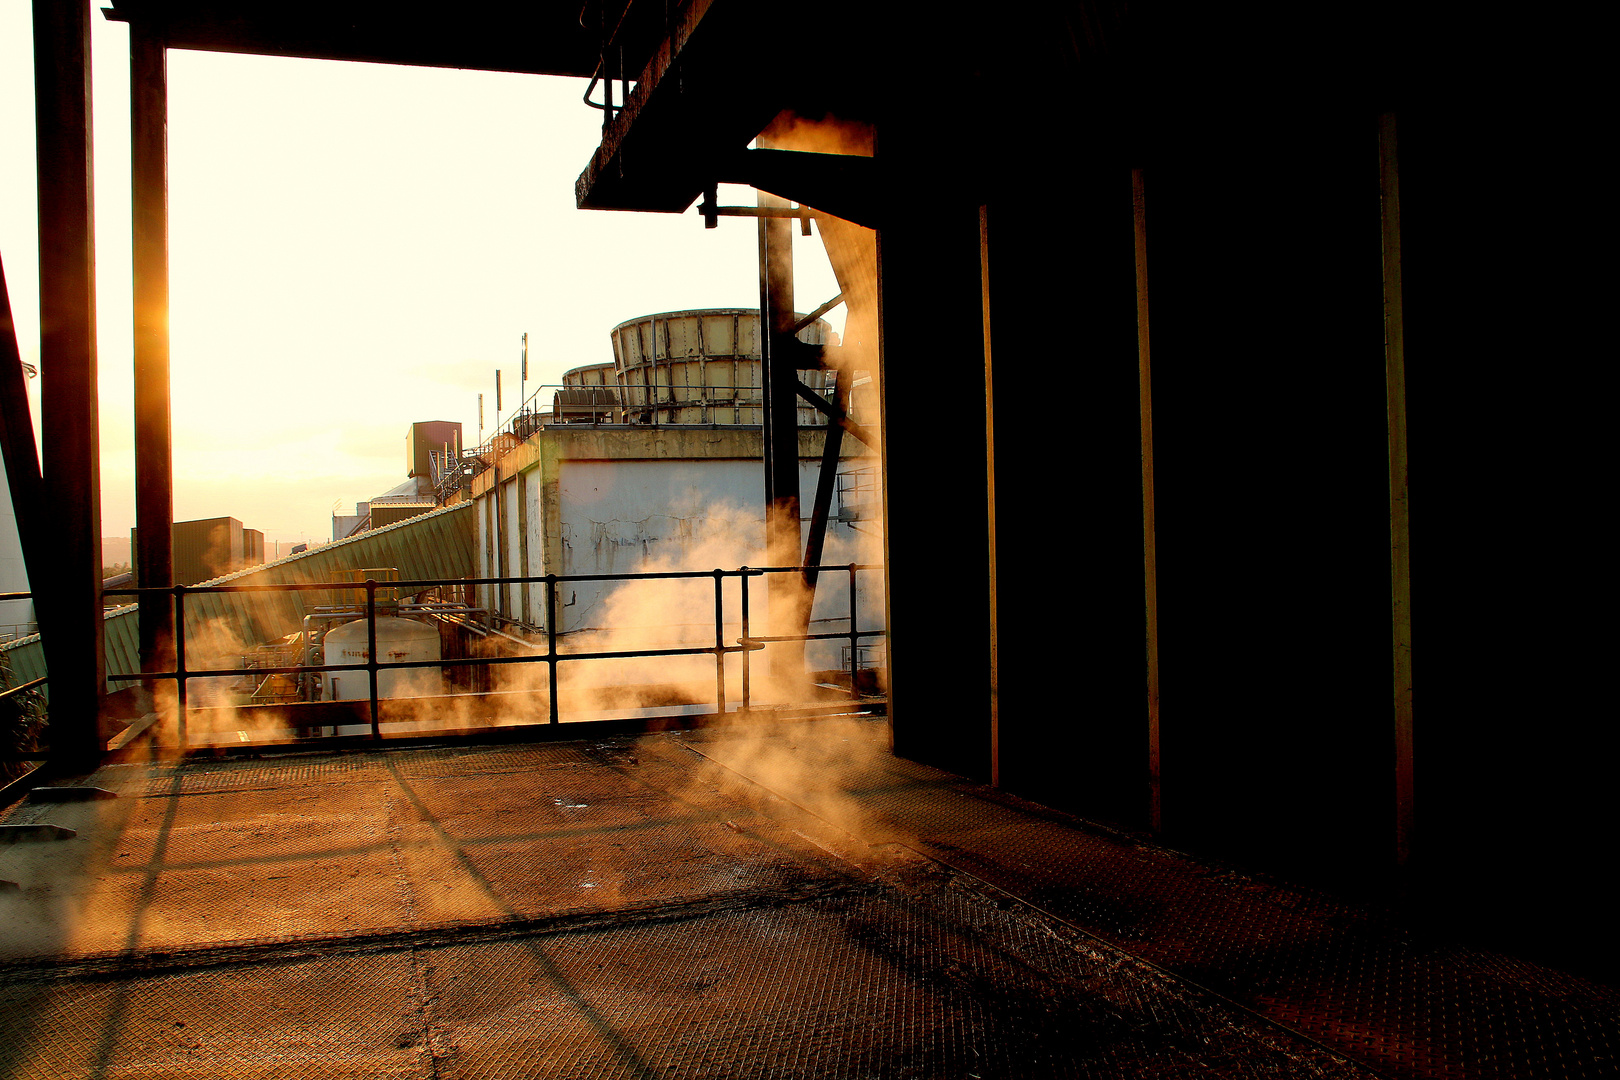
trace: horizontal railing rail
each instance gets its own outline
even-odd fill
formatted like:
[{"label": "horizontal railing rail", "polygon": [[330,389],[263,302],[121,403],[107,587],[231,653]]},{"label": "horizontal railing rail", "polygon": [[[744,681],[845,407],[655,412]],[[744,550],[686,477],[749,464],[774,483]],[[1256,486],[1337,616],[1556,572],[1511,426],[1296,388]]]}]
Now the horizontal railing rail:
[{"label": "horizontal railing rail", "polygon": [[[366,593],[363,611],[353,612],[367,621],[367,649],[364,663],[205,668],[188,667],[184,631],[174,637],[174,669],[107,673],[107,681],[173,680],[176,684],[177,741],[182,748],[188,746],[189,679],[240,676],[249,671],[256,676],[318,672],[366,672],[369,684],[369,719],[372,739],[382,739],[378,675],[387,670],[544,663],[548,665],[548,724],[561,724],[558,665],[562,663],[712,655],[715,659],[716,711],[727,712],[726,656],[741,656],[741,711],[752,709],[750,655],[772,643],[840,639],[849,643],[851,696],[859,698],[858,657],[861,641],[887,636],[884,629],[860,629],[859,573],[882,570],[881,565],[852,563],[811,567],[743,567],[732,570],[462,578],[281,583],[277,584],[125,588],[104,590],[104,595],[173,598],[175,625],[184,628],[186,598],[206,594],[298,592]],[[380,661],[377,654],[377,616],[399,610],[421,610],[422,605],[379,603],[379,588],[403,597],[436,588],[478,586],[504,587],[513,585],[545,585],[545,644],[523,641],[534,653],[519,655]],[[684,645],[669,648],[566,651],[560,648],[556,617],[559,586],[567,583],[709,579],[714,583],[714,644]],[[758,635],[752,631],[749,581],[770,574],[804,575],[811,572],[848,574],[849,630],[791,635]],[[741,631],[734,644],[726,642],[725,581],[738,580],[738,621]]]}]

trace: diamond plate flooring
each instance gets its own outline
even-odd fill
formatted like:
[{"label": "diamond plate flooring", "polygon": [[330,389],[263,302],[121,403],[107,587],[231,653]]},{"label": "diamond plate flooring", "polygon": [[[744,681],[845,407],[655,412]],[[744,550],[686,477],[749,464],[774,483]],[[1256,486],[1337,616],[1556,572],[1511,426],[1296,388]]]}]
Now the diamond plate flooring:
[{"label": "diamond plate flooring", "polygon": [[0,1077],[1294,1077],[1602,1075],[1612,1070],[1617,1011],[1613,991],[1503,958],[1423,946],[1372,916],[1326,898],[1246,881],[887,756],[882,722],[824,720],[749,732],[733,728],[585,742],[411,749],[105,766],[90,781],[119,793],[111,801],[11,807],[4,823],[63,825],[76,836],[0,847],[0,933]]}]

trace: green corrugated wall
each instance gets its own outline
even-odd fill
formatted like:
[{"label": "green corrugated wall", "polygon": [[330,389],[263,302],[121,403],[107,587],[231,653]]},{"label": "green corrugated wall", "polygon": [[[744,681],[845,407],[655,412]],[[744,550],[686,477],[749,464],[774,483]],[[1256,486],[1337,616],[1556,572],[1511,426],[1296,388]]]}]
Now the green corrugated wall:
[{"label": "green corrugated wall", "polygon": [[[214,580],[196,586],[319,583],[341,579],[351,570],[394,567],[402,580],[471,578],[476,571],[472,502],[449,507]],[[244,648],[300,630],[304,614],[317,607],[331,606],[346,598],[325,590],[274,593],[202,593],[186,597],[187,651],[194,656],[212,630]],[[139,671],[137,607],[133,605],[107,612],[105,630],[106,670],[111,673]],[[11,661],[13,681],[21,683],[47,674],[38,634],[1,645]],[[127,681],[109,683],[109,691],[132,685]],[[189,654],[187,666],[196,666]]]}]

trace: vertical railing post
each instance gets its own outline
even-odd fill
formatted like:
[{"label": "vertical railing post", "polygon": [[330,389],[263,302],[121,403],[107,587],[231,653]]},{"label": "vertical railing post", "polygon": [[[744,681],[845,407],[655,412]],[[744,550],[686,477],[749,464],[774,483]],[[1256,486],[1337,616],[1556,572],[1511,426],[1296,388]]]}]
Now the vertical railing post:
[{"label": "vertical railing post", "polygon": [[368,665],[371,736],[375,740],[380,740],[376,611],[376,579],[367,578],[365,584],[367,599],[368,645],[367,655]]},{"label": "vertical railing post", "polygon": [[545,576],[546,592],[546,626],[548,650],[548,703],[549,723],[554,725],[560,723],[560,715],[558,698],[559,690],[556,621],[556,595],[557,577],[554,573]]},{"label": "vertical railing post", "polygon": [[188,741],[188,726],[187,722],[188,704],[186,669],[186,629],[184,599],[187,588],[183,585],[173,586],[174,607],[177,721],[176,736],[180,750],[186,749]]},{"label": "vertical railing post", "polygon": [[724,620],[723,609],[723,572],[719,567],[713,571],[714,579],[715,625],[717,702],[717,712],[723,715],[726,710],[725,681]]},{"label": "vertical railing post", "polygon": [[742,698],[740,706],[741,711],[745,713],[751,709],[751,663],[749,597],[749,583],[750,577],[748,569],[745,565],[739,571],[740,589],[741,643],[744,647],[741,656],[742,661],[741,684]]},{"label": "vertical railing post", "polygon": [[848,565],[849,581],[848,585],[850,608],[850,675],[851,681],[850,692],[852,698],[859,698],[860,694],[857,683],[859,665],[858,658],[859,641],[858,626],[857,572],[855,562]]}]

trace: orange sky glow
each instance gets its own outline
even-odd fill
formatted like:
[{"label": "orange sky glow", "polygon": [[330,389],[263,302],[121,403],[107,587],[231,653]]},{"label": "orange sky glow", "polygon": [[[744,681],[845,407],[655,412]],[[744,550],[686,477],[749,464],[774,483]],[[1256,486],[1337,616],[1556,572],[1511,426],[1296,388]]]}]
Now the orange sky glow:
[{"label": "orange sky glow", "polygon": [[[755,225],[744,218],[705,231],[700,216],[579,211],[573,206],[573,183],[599,141],[600,114],[580,102],[583,80],[170,51],[171,313],[176,519],[230,516],[284,544],[330,537],[330,516],[405,480],[404,434],[415,420],[460,420],[470,442],[478,436],[477,396],[485,394],[485,434],[494,428],[494,371],[501,368],[505,416],[516,407],[522,334],[530,334],[529,393],[575,366],[612,360],[607,334],[617,322],[657,311],[758,304]],[[103,536],[126,536],[134,521],[131,349],[127,30],[93,13]],[[29,3],[0,0],[0,247],[25,362],[38,363],[37,244]],[[838,291],[818,238],[796,239],[797,308],[810,311]],[[721,188],[721,203],[753,203],[749,188]],[[30,387],[38,424],[38,386],[48,369]],[[842,306],[827,317],[841,331]]]}]

